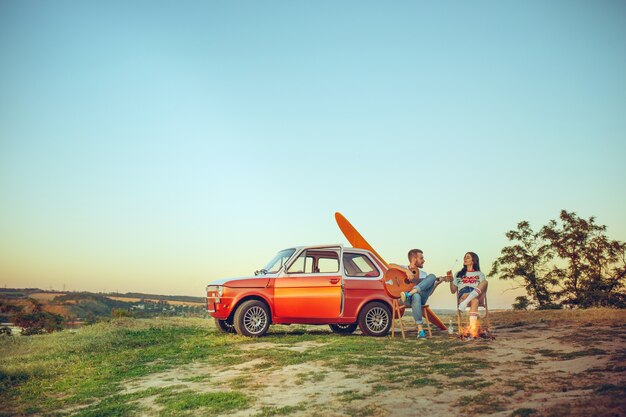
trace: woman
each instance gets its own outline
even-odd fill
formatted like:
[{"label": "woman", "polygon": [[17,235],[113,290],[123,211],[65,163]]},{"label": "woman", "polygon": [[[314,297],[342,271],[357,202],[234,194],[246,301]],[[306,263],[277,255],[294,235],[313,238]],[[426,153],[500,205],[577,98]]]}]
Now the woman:
[{"label": "woman", "polygon": [[467,252],[464,257],[463,263],[463,267],[452,280],[452,272],[448,270],[448,277],[450,281],[450,289],[453,294],[458,290],[458,309],[464,312],[468,305],[470,306],[469,321],[470,319],[470,329],[475,329],[478,315],[478,306],[484,299],[488,287],[488,283],[484,274],[480,270],[479,258],[477,254],[473,252]]}]

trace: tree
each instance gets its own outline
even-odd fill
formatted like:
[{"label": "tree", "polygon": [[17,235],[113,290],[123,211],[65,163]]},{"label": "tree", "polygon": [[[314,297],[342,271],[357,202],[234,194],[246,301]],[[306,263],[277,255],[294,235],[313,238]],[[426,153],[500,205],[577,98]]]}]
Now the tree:
[{"label": "tree", "polygon": [[527,310],[527,309],[530,304],[528,297],[524,296],[518,296],[517,298],[516,296],[516,301],[512,306],[514,310]]},{"label": "tree", "polygon": [[512,245],[504,247],[501,251],[501,256],[493,263],[490,275],[494,275],[501,279],[507,279],[521,282],[531,299],[541,308],[552,303],[553,295],[550,289],[556,282],[555,278],[548,275],[545,266],[553,256],[550,246],[541,238],[541,233],[533,231],[528,221],[523,221],[517,224],[517,229],[507,232],[506,236],[509,241],[516,242]]},{"label": "tree", "polygon": [[31,303],[32,307],[32,312],[39,312],[43,311],[43,304],[38,300],[30,297],[26,299]]},{"label": "tree", "polygon": [[64,318],[60,315],[43,311],[34,311],[30,313],[19,313],[13,317],[14,324],[22,328],[22,335],[42,334],[44,331],[49,333],[63,329]]},{"label": "tree", "polygon": [[626,246],[623,242],[608,239],[606,235],[606,226],[596,224],[594,216],[587,219],[580,218],[575,213],[562,210],[559,217],[560,221],[552,220],[542,228],[540,234],[542,238],[549,242],[551,248],[560,259],[564,260],[564,266],[554,266],[548,275],[551,279],[558,280],[561,286],[558,296],[562,298],[564,304],[583,307],[600,306],[611,306],[626,307],[626,296],[624,289],[626,270],[625,254]]},{"label": "tree", "polygon": [[9,300],[4,297],[0,297],[0,314],[7,314],[9,315],[18,313],[23,311],[23,306],[13,304],[13,303],[9,302]]}]

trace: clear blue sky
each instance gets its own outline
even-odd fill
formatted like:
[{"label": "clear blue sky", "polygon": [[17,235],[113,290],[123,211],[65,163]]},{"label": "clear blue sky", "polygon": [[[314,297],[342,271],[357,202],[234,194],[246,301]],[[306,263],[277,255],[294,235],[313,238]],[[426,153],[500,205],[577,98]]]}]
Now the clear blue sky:
[{"label": "clear blue sky", "polygon": [[[620,1],[486,2],[249,2],[65,1],[45,2],[6,0],[0,2],[0,285],[204,295],[204,286],[213,278],[244,275],[261,266],[280,249],[298,244],[347,243],[334,223],[333,212],[343,212],[388,261],[403,262],[409,248],[418,247],[426,251],[426,270],[442,274],[469,249],[478,253],[486,271],[507,242],[503,234],[525,219],[537,228],[565,209],[607,225],[610,238],[626,240],[626,163],[626,4]],[[517,291],[506,291],[510,283],[492,281],[491,306],[508,307]],[[454,300],[441,290],[434,301],[444,308]]]}]

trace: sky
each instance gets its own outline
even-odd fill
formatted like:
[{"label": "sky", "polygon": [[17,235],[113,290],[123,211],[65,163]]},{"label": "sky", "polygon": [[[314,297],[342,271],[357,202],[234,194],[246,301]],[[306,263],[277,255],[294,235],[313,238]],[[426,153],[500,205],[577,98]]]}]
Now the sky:
[{"label": "sky", "polygon": [[[439,275],[460,267],[465,251],[477,252],[486,273],[507,243],[505,233],[525,219],[537,230],[564,209],[607,226],[609,238],[626,241],[626,163],[626,5],[620,1],[333,2],[271,1],[63,1],[48,2],[5,0],[0,3],[0,286],[205,296],[205,285],[213,279],[251,274],[280,250],[294,245],[347,243],[334,221],[334,212],[342,212],[388,262],[405,263],[407,250],[417,247],[425,251],[425,270]],[[513,283],[490,278],[490,307],[508,308],[520,292]],[[436,308],[452,308],[455,298],[439,289],[429,303]]]}]

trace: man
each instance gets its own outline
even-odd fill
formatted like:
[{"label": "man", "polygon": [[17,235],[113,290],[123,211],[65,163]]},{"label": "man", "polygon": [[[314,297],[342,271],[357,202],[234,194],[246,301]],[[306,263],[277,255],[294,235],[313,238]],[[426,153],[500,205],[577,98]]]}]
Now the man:
[{"label": "man", "polygon": [[412,281],[417,285],[409,292],[401,294],[401,299],[407,307],[412,307],[412,314],[418,329],[418,338],[425,338],[426,334],[423,328],[423,315],[422,308],[426,303],[429,297],[441,281],[434,274],[428,274],[421,269],[425,262],[423,251],[419,249],[413,249],[408,252],[408,258],[410,263],[407,267],[396,264],[389,264],[389,267],[400,270],[405,272],[409,278],[413,277]]}]

